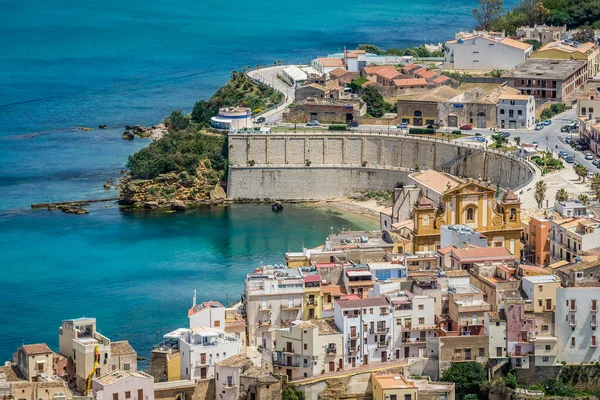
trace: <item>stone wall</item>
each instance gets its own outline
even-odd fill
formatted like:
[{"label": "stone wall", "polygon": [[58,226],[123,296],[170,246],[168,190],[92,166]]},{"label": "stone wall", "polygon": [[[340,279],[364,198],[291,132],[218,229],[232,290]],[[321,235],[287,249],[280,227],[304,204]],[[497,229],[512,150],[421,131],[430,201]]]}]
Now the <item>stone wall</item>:
[{"label": "stone wall", "polygon": [[432,168],[459,176],[488,179],[503,188],[509,186],[514,189],[523,186],[533,178],[533,169],[528,165],[503,153],[469,144],[460,144],[439,139],[384,132],[352,132],[339,133],[330,132],[298,133],[289,132],[264,135],[248,134],[229,135],[230,165],[228,188],[228,197],[232,199],[274,199],[295,200],[328,199],[357,194],[369,190],[390,190],[399,183],[409,184],[408,174],[418,168],[423,170]]},{"label": "stone wall", "polygon": [[158,384],[155,384],[154,396],[156,400],[215,400],[215,392],[214,379],[205,379],[196,382],[186,381],[167,382]]}]

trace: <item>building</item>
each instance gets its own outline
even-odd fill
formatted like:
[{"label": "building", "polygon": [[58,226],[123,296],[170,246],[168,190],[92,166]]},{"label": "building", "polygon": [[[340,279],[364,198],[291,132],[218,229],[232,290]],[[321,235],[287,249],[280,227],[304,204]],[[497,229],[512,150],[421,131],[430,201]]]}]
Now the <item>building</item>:
[{"label": "building", "polygon": [[578,200],[569,200],[562,202],[556,201],[554,205],[554,210],[560,214],[562,218],[583,217],[588,217],[589,213],[587,206]]},{"label": "building", "polygon": [[561,40],[566,34],[566,25],[560,26],[549,26],[545,25],[524,26],[517,28],[516,32],[516,36],[522,37],[523,40],[537,40],[543,45],[553,42]]},{"label": "building", "polygon": [[250,108],[240,107],[226,107],[224,108],[220,108],[217,116],[211,118],[210,124],[212,128],[219,130],[234,132],[244,129],[252,128],[252,118],[251,120],[252,113]]},{"label": "building", "polygon": [[563,287],[571,287],[590,286],[590,280],[594,286],[600,284],[598,278],[600,275],[600,262],[595,255],[593,257],[594,261],[581,262],[577,262],[560,266],[554,269],[554,273],[560,278]]},{"label": "building", "polygon": [[356,73],[360,71],[367,65],[366,56],[366,51],[360,49],[348,50],[344,49],[343,59],[345,67],[348,71]]},{"label": "building", "polygon": [[44,343],[39,344],[22,345],[13,356],[13,360],[20,374],[29,382],[37,381],[40,376],[46,376],[51,377],[54,375],[53,368],[53,351]]},{"label": "building", "polygon": [[181,378],[186,380],[205,379],[210,379],[214,377],[214,365],[218,362],[228,357],[242,353],[242,341],[235,337],[226,333],[222,329],[202,327],[195,327],[197,328],[179,330],[180,366],[181,374]]},{"label": "building", "polygon": [[547,218],[533,216],[527,221],[522,221],[523,230],[522,239],[524,245],[521,256],[522,260],[533,263],[538,266],[547,266],[550,262],[550,256],[549,252],[550,248],[549,237],[551,223]]},{"label": "building", "polygon": [[303,319],[308,320],[322,317],[322,309],[323,305],[321,293],[322,278],[318,275],[303,275],[304,287],[304,307]]},{"label": "building", "polygon": [[[67,368],[68,375],[70,375],[75,383],[76,387],[83,392],[87,392],[91,388],[92,378],[102,376],[107,374],[112,371],[111,348],[111,340],[97,332],[95,318],[79,318],[77,319],[63,320],[62,325],[59,329],[59,353],[69,358],[69,364]],[[137,361],[130,366],[131,371],[137,371]]]},{"label": "building", "polygon": [[128,341],[114,341],[110,343],[111,353],[111,371],[119,370],[126,371],[133,371],[137,370],[137,353],[129,343]]},{"label": "building", "polygon": [[485,313],[491,311],[491,305],[484,300],[484,293],[473,285],[469,284],[461,284],[459,285],[453,285],[448,287],[448,303],[450,319],[455,323],[459,330],[465,332],[469,330],[469,327],[479,327],[483,329]]},{"label": "building", "polygon": [[343,68],[337,68],[329,72],[329,78],[338,82],[339,85],[345,87],[351,82],[359,77],[359,74],[356,72],[351,72]]},{"label": "building", "polygon": [[0,368],[0,399],[5,400],[19,399],[20,400],[73,400],[73,394],[69,389],[66,382],[63,379],[51,376],[41,375],[37,376],[35,381],[27,381],[20,378],[16,365],[7,365]]},{"label": "building", "polygon": [[215,398],[222,400],[238,400],[242,394],[240,384],[243,371],[253,366],[252,361],[247,357],[240,354],[229,357],[224,360],[217,362],[215,366]]},{"label": "building", "polygon": [[366,297],[368,293],[373,287],[373,278],[369,266],[366,264],[353,265],[344,265],[343,283],[346,293],[351,294],[355,294],[361,297]]},{"label": "building", "polygon": [[556,290],[561,287],[561,281],[557,276],[551,275],[540,275],[538,276],[525,276],[521,278],[522,289],[528,299],[532,301],[533,305],[533,311],[537,313],[544,312],[553,312],[556,305]]},{"label": "building", "polygon": [[455,224],[451,225],[443,225],[440,229],[440,247],[443,248],[450,246],[458,245],[460,243],[471,244],[480,247],[487,247],[487,238],[470,227],[463,224]]},{"label": "building", "polygon": [[304,283],[302,276],[297,269],[288,269],[282,266],[280,268],[264,267],[247,276],[245,283],[244,302],[244,308],[246,315],[248,334],[248,343],[254,346],[261,345],[266,348],[272,343],[272,330],[286,323],[303,318]]},{"label": "building", "polygon": [[[502,307],[505,293],[518,291],[520,287],[520,282],[516,277],[517,269],[512,266],[512,264],[508,265],[501,261],[484,261],[486,262],[474,263],[470,269],[469,279],[469,283],[484,293],[483,300],[490,304],[491,312],[498,312]],[[449,276],[460,271],[450,271],[446,273]]]},{"label": "building", "polygon": [[426,126],[430,124],[438,123],[440,119],[439,116],[438,103],[446,102],[460,94],[461,92],[448,86],[440,86],[430,91],[410,96],[410,98],[400,98],[397,102],[397,111],[398,119],[402,122],[414,126]]},{"label": "building", "polygon": [[416,379],[414,378],[407,378],[407,381],[412,383],[416,386],[419,400],[455,400],[455,384],[453,383],[431,381],[427,378]]},{"label": "building", "polygon": [[337,68],[345,68],[351,70],[345,67],[344,59],[340,58],[318,58],[311,61],[310,65],[322,74],[326,74],[333,70]]},{"label": "building", "polygon": [[598,348],[599,338],[596,329],[598,322],[598,305],[600,301],[600,287],[581,287],[579,288],[558,288],[556,296],[555,327],[556,336],[558,340],[558,360],[572,364],[589,363],[595,362],[600,359],[600,352]]},{"label": "building", "polygon": [[391,306],[384,297],[375,297],[371,298],[346,300],[342,299],[335,302],[334,311],[334,320],[336,325],[343,333],[343,339],[344,369],[367,365],[371,362],[386,362],[394,357],[391,351],[391,339],[393,335],[393,315]]},{"label": "building", "polygon": [[600,48],[593,43],[589,42],[585,43],[581,43],[571,40],[557,41],[548,43],[531,55],[532,59],[575,60],[585,60],[588,64],[588,77],[591,79],[598,73],[600,65]]},{"label": "building", "polygon": [[535,124],[535,104],[534,97],[530,95],[503,93],[500,97],[497,107],[497,126],[503,129],[527,129]]},{"label": "building", "polygon": [[513,87],[521,91],[521,94],[533,95],[535,99],[547,99],[555,101],[563,101],[564,98],[570,95],[578,88],[587,82],[588,78],[588,65],[586,61],[578,60],[558,60],[530,59],[503,75],[507,81],[509,86]]},{"label": "building", "polygon": [[591,250],[600,246],[600,221],[593,218],[575,217],[556,220],[551,220],[550,231],[550,258],[553,263],[560,260],[565,260],[570,262],[574,262],[576,257],[582,253]]},{"label": "building", "polygon": [[387,296],[388,300],[393,307],[393,316],[395,320],[394,333],[394,344],[393,348],[396,359],[411,359],[415,360],[419,358],[426,357],[427,343],[427,339],[432,338],[436,336],[437,328],[435,321],[436,310],[435,309],[435,298],[428,295],[416,295],[408,291],[400,291]]},{"label": "building", "polygon": [[313,319],[306,321],[296,321],[286,328],[280,328],[276,333],[276,345],[273,354],[273,373],[285,375],[292,381],[318,375],[324,372],[333,372],[343,369],[344,351],[343,333],[336,326],[333,318]]},{"label": "building", "polygon": [[503,247],[478,247],[474,245],[459,245],[455,246],[452,246],[449,254],[450,266],[450,270],[472,270],[477,263],[504,263],[513,264],[515,260],[515,256]]},{"label": "building", "polygon": [[445,65],[457,70],[492,70],[497,69],[506,70],[510,70],[525,61],[530,57],[533,50],[533,46],[527,43],[521,42],[505,37],[500,39],[487,36],[474,35],[476,36],[465,37],[446,42],[444,51],[445,55]]},{"label": "building", "polygon": [[330,81],[332,80],[321,83],[311,83],[298,87],[295,91],[295,101],[302,101],[309,98],[316,99],[341,99],[344,95],[344,88],[340,86],[337,81]]},{"label": "building", "polygon": [[372,396],[373,400],[418,400],[418,391],[414,383],[409,381],[403,375],[378,375],[375,373],[371,373],[371,382]]},{"label": "building", "polygon": [[147,373],[140,371],[135,372],[131,371],[122,371],[116,370],[100,377],[94,378],[92,382],[92,388],[94,396],[97,400],[154,400],[154,378]]},{"label": "building", "polygon": [[288,66],[282,70],[281,78],[291,86],[296,87],[303,84],[308,78],[308,74],[300,68],[296,66]]},{"label": "building", "polygon": [[246,399],[263,400],[277,400],[281,398],[282,387],[282,383],[280,378],[264,368],[259,368],[255,366],[250,366],[244,370],[240,375],[240,393],[246,393]]},{"label": "building", "polygon": [[587,136],[589,137],[590,141],[590,149],[595,155],[600,156],[600,123],[596,123],[587,128]]},{"label": "building", "polygon": [[366,103],[359,98],[349,99],[322,99],[309,98],[298,102],[284,113],[283,118],[285,122],[298,123],[303,123],[311,121],[318,121],[322,123],[332,124],[333,123],[345,124],[352,121],[360,122],[361,117],[365,115],[367,111]]},{"label": "building", "polygon": [[[179,347],[179,339],[181,335],[179,330],[173,333],[165,334],[161,342],[153,346],[152,351],[150,373],[154,378],[156,382],[176,381],[181,379],[181,363]],[[184,330],[184,328],[180,328],[180,330]]]},{"label": "building", "polygon": [[421,172],[415,172],[409,176],[415,187],[420,188],[423,194],[413,207],[412,218],[404,215],[395,217],[401,221],[409,218],[413,220],[414,226],[412,233],[414,251],[435,251],[440,248],[440,230],[443,225],[463,224],[486,236],[490,247],[504,247],[513,254],[519,254],[521,249],[520,236],[522,228],[520,224],[520,200],[510,189],[498,202],[495,198],[496,190],[490,181],[476,180],[470,178],[465,181],[444,173],[432,170]]},{"label": "building", "polygon": [[489,358],[497,364],[503,360],[508,358],[506,347],[506,339],[507,325],[506,316],[503,309],[498,312],[489,312],[484,315],[484,332],[489,338]]}]

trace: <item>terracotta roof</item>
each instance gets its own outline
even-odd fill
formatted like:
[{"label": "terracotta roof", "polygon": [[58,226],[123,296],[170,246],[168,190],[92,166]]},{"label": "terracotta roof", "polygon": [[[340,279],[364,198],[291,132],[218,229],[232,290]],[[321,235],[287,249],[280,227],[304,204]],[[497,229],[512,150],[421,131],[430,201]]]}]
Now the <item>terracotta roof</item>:
[{"label": "terracotta roof", "polygon": [[345,55],[346,58],[356,58],[359,56],[355,53],[349,52],[348,51]]},{"label": "terracotta roof", "polygon": [[376,72],[375,74],[380,77],[388,79],[392,79],[401,75],[402,74],[393,67],[386,67]]},{"label": "terracotta roof", "polygon": [[343,67],[344,63],[343,59],[339,58],[317,58],[317,61],[324,67]]},{"label": "terracotta roof", "polygon": [[265,369],[256,367],[257,366],[251,366],[240,375],[243,377],[256,379],[260,383],[277,383],[281,381],[274,376],[271,372]]},{"label": "terracotta roof", "polygon": [[407,79],[394,79],[393,82],[395,86],[400,87],[420,86],[424,86],[427,85],[427,80],[423,78],[411,78]]},{"label": "terracotta roof", "polygon": [[427,197],[425,196],[421,196],[417,201],[416,203],[417,207],[435,207],[434,203]]},{"label": "terracotta roof", "polygon": [[316,282],[321,282],[322,278],[318,275],[305,275],[307,276],[303,276],[304,283],[305,282],[309,282],[307,283]]},{"label": "terracotta roof", "polygon": [[343,68],[337,68],[329,72],[329,75],[333,77],[338,77],[343,75],[349,72],[349,71]]},{"label": "terracotta roof", "polygon": [[562,41],[555,42],[551,42],[545,45],[539,49],[537,53],[539,53],[550,50],[556,50],[571,53],[577,52],[585,54],[588,51],[594,48],[595,44],[590,42],[588,42],[577,45],[577,47],[570,46],[569,44],[566,44]]},{"label": "terracotta roof", "polygon": [[493,258],[514,259],[514,255],[511,254],[510,251],[503,247],[490,247],[484,248],[472,245],[470,245],[463,248],[458,248],[453,251],[453,256],[460,259],[481,258]]},{"label": "terracotta roof", "polygon": [[6,377],[7,382],[12,382],[21,381],[25,378],[21,376],[20,372],[16,366],[14,365],[10,365],[6,366],[0,366],[0,373],[4,373]]},{"label": "terracotta roof", "polygon": [[376,83],[372,81],[368,80],[362,84],[361,87],[365,87],[371,85],[375,85]]},{"label": "terracotta roof", "polygon": [[509,188],[507,192],[504,195],[502,199],[503,202],[515,202],[520,203],[520,200],[518,196]]},{"label": "terracotta roof", "polygon": [[331,294],[331,296],[335,297],[340,296],[345,293],[344,292],[344,287],[340,285],[326,285],[321,287],[323,288],[321,289],[323,294]]},{"label": "terracotta roof", "polygon": [[329,318],[314,319],[310,319],[309,322],[316,326],[318,330],[319,335],[337,334],[341,333],[340,329],[335,325],[334,321],[334,317],[327,317]]},{"label": "terracotta roof", "polygon": [[499,43],[510,46],[511,47],[523,50],[527,50],[533,46],[531,44],[519,41],[506,37],[499,41]]},{"label": "terracotta roof", "polygon": [[111,353],[112,356],[117,355],[121,355],[134,354],[136,353],[132,346],[130,345],[128,341],[124,340],[126,341],[114,341],[110,343]]},{"label": "terracotta roof", "polygon": [[389,305],[385,297],[369,297],[371,298],[353,299],[341,299],[336,301],[336,305],[343,309],[350,309],[370,307],[385,307]]},{"label": "terracotta roof", "polygon": [[441,194],[449,190],[457,187],[464,182],[459,179],[443,173],[431,169],[423,172],[415,173],[409,177]]},{"label": "terracotta roof", "polygon": [[432,90],[410,99],[410,101],[421,101],[440,102],[444,102],[449,100],[453,98],[462,93],[462,92],[447,85],[443,85]]},{"label": "terracotta roof", "polygon": [[446,276],[451,277],[466,277],[470,276],[469,272],[466,270],[454,270],[450,271],[445,271]]},{"label": "terracotta roof", "polygon": [[52,350],[45,343],[41,343],[39,344],[35,344],[23,345],[22,347],[26,354],[31,355],[50,353],[52,353]]},{"label": "terracotta roof", "polygon": [[422,68],[420,69],[415,71],[414,74],[414,75],[419,76],[426,79],[432,79],[438,75],[436,72],[428,70],[424,68]]},{"label": "terracotta roof", "polygon": [[499,99],[513,100],[528,100],[532,97],[531,95],[517,94],[504,92],[500,95]]},{"label": "terracotta roof", "polygon": [[438,84],[444,83],[445,82],[449,80],[448,76],[442,75],[433,80],[433,83]]},{"label": "terracotta roof", "polygon": [[366,54],[366,50],[360,49],[356,49],[352,50],[348,50],[348,52],[351,52],[357,54]]},{"label": "terracotta roof", "polygon": [[374,66],[372,67],[364,67],[363,70],[366,74],[370,75],[374,74],[379,71],[385,68],[385,66]]},{"label": "terracotta roof", "polygon": [[438,249],[438,253],[444,255],[451,253],[451,251],[455,248],[453,245],[449,245],[451,246],[448,246]]},{"label": "terracotta roof", "polygon": [[222,367],[241,368],[248,365],[252,365],[252,361],[247,357],[241,354],[237,354],[227,358],[216,363],[218,366]]},{"label": "terracotta roof", "polygon": [[413,71],[413,70],[421,68],[419,65],[412,63],[407,65],[402,68],[403,71],[408,72]]}]

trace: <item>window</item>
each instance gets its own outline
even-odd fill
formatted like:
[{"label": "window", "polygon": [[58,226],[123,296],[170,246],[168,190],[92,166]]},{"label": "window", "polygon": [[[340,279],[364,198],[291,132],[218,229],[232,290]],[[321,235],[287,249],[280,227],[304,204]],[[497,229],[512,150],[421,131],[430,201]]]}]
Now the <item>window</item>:
[{"label": "window", "polygon": [[112,365],[112,371],[115,371],[116,369],[116,365]]},{"label": "window", "polygon": [[523,114],[522,110],[518,110],[517,113],[517,115],[521,116]]},{"label": "window", "polygon": [[102,376],[101,375],[101,369],[98,367],[95,372],[95,376],[98,377]]},{"label": "window", "polygon": [[514,110],[509,110],[509,117],[514,117]]},{"label": "window", "polygon": [[422,325],[426,322],[424,322],[424,317],[419,317],[418,322],[421,326]]},{"label": "window", "polygon": [[369,314],[371,314],[372,316],[373,312],[373,308],[369,308]]},{"label": "window", "polygon": [[571,345],[574,346],[575,344],[575,337],[571,337]]},{"label": "window", "polygon": [[597,300],[592,300],[592,305],[591,307],[592,311],[597,311]]},{"label": "window", "polygon": [[538,291],[541,292],[543,291],[543,285],[538,285]]},{"label": "window", "polygon": [[479,349],[479,357],[485,357],[485,348],[481,347]]},{"label": "window", "polygon": [[589,107],[588,111],[591,115],[594,111],[593,107]]},{"label": "window", "polygon": [[404,396],[404,400],[410,400],[412,399],[412,395],[410,394],[405,394]]},{"label": "window", "polygon": [[504,109],[500,109],[500,114],[503,115],[505,114],[505,110]]},{"label": "window", "polygon": [[123,368],[125,371],[129,371],[130,369],[130,365],[129,363],[125,363],[123,364]]},{"label": "window", "polygon": [[397,400],[397,395],[395,394],[391,394],[389,399],[392,400]]},{"label": "window", "polygon": [[543,357],[543,362],[548,362],[549,361],[549,357]]},{"label": "window", "polygon": [[215,322],[214,320],[214,327],[220,327],[220,320],[216,320]]},{"label": "window", "polygon": [[424,310],[424,305],[423,304],[419,304],[418,306],[418,310]]},{"label": "window", "polygon": [[545,349],[546,351],[550,351],[551,349],[551,345],[545,345]]},{"label": "window", "polygon": [[467,221],[473,221],[474,219],[474,209],[472,207],[468,207],[466,211],[467,217],[466,216]]},{"label": "window", "polygon": [[113,393],[113,400],[118,400],[118,393]]},{"label": "window", "polygon": [[581,115],[585,115],[587,110],[586,111],[586,107],[582,107],[581,111]]},{"label": "window", "polygon": [[125,391],[125,399],[130,399],[131,397],[131,392],[129,391]]},{"label": "window", "polygon": [[596,347],[597,346],[596,337],[594,334],[592,337],[591,335],[591,345],[592,347]]},{"label": "window", "polygon": [[304,350],[307,350],[307,343],[304,343]]}]

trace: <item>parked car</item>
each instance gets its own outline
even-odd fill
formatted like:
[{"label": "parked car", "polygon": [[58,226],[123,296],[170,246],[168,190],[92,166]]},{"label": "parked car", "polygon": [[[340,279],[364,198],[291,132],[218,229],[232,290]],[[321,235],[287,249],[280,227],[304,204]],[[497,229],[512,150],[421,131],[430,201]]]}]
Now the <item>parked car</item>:
[{"label": "parked car", "polygon": [[501,137],[506,138],[510,137],[510,132],[504,131],[506,132],[502,132],[501,135]]},{"label": "parked car", "polygon": [[565,159],[566,162],[571,164],[574,163],[574,159],[570,156],[567,156]]},{"label": "parked car", "polygon": [[590,153],[586,153],[585,155],[585,159],[588,160],[593,160],[594,158],[594,156]]},{"label": "parked car", "polygon": [[439,127],[439,125],[437,124],[430,124],[425,128],[430,129],[438,129]]},{"label": "parked car", "polygon": [[533,139],[532,144],[537,147],[539,146],[539,142],[536,140],[534,140]]},{"label": "parked car", "polygon": [[468,124],[464,125],[459,127],[460,130],[472,130],[472,125]]},{"label": "parked car", "polygon": [[311,121],[306,123],[306,126],[319,126],[319,124],[318,120],[313,120]]},{"label": "parked car", "polygon": [[546,120],[542,123],[547,126],[552,124],[552,122],[549,118],[548,120]]},{"label": "parked car", "polygon": [[542,130],[544,128],[544,124],[540,123],[537,123],[535,126],[535,130]]},{"label": "parked car", "polygon": [[566,151],[562,150],[560,150],[559,153],[558,152],[560,158],[565,158],[569,155],[568,154]]},{"label": "parked car", "polygon": [[265,117],[262,117],[262,116],[256,119],[257,124],[258,123],[264,123],[266,121]]},{"label": "parked car", "polygon": [[348,127],[358,127],[359,125],[360,124],[356,121],[349,121],[347,124]]},{"label": "parked car", "polygon": [[597,159],[593,161],[592,164],[596,166],[597,166],[600,161],[600,160]]},{"label": "parked car", "polygon": [[408,129],[408,124],[406,123],[399,123],[397,126],[397,128],[402,129]]}]

